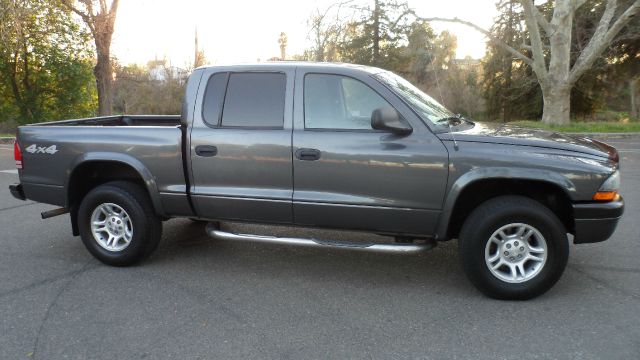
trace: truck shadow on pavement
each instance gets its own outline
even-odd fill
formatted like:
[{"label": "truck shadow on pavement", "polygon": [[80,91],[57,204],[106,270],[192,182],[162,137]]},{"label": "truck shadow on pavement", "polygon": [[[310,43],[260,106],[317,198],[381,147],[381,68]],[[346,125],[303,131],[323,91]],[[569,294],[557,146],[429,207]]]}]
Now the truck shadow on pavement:
[{"label": "truck shadow on pavement", "polygon": [[[442,243],[434,249],[423,253],[410,255],[375,253],[353,250],[310,248],[218,240],[207,236],[204,231],[204,224],[194,223],[187,220],[174,220],[166,229],[161,245],[155,255],[143,263],[142,267],[154,272],[161,267],[178,267],[184,272],[200,273],[204,276],[223,277],[233,282],[255,281],[259,279],[284,284],[306,282],[308,286],[331,283],[335,286],[351,288],[372,287],[392,289],[396,292],[400,288],[427,289],[431,293],[466,296],[483,296],[468,283],[459,265],[457,241]],[[339,240],[366,241],[372,237],[376,242],[386,238],[377,235],[351,233]],[[244,227],[262,227],[258,225],[223,224],[223,229],[242,231]],[[319,230],[296,229],[292,231],[304,232],[306,236],[321,236],[327,233]],[[263,227],[269,232],[282,232],[281,228]]]}]

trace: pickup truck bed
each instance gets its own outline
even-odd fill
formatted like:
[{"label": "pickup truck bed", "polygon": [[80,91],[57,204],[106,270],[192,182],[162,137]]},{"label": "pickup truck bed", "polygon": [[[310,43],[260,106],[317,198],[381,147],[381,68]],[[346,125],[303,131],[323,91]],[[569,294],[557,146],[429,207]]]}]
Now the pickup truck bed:
[{"label": "pickup truck bed", "polygon": [[166,126],[173,127],[180,126],[180,115],[119,115],[117,116],[107,116],[90,118],[67,120],[41,123],[30,125],[33,126]]},{"label": "pickup truck bed", "polygon": [[[187,199],[185,178],[183,164],[183,129],[180,123],[180,116],[111,116],[43,123],[19,127],[18,137],[24,149],[23,156],[24,169],[21,173],[22,188],[27,198],[64,207],[69,208],[75,194],[80,194],[85,191],[84,187],[123,177],[131,179],[142,177],[148,188],[157,191],[158,196],[152,196],[155,210],[160,214],[168,214],[190,216],[194,215]],[[127,164],[129,171],[110,164]]]}]

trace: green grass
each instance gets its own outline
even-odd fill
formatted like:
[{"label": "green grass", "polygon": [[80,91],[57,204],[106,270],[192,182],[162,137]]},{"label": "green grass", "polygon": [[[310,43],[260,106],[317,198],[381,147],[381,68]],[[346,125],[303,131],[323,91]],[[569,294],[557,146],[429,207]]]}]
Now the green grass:
[{"label": "green grass", "polygon": [[15,134],[1,133],[0,134],[0,138],[3,137],[15,137]]},{"label": "green grass", "polygon": [[579,133],[621,133],[640,132],[640,122],[636,121],[630,122],[573,122],[568,125],[552,125],[544,124],[539,121],[524,120],[511,122],[509,124],[533,128],[539,128],[558,132]]}]

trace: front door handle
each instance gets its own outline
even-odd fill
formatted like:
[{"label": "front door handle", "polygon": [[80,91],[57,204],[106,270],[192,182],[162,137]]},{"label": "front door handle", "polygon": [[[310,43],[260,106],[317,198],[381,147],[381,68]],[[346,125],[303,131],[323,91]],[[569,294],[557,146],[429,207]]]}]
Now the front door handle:
[{"label": "front door handle", "polygon": [[319,160],[320,158],[321,153],[319,150],[315,149],[304,148],[300,148],[295,152],[296,158],[300,160],[311,161]]},{"label": "front door handle", "polygon": [[201,146],[196,146],[195,151],[198,156],[207,157],[212,157],[217,155],[218,151],[217,147],[216,146],[204,145],[199,145]]}]

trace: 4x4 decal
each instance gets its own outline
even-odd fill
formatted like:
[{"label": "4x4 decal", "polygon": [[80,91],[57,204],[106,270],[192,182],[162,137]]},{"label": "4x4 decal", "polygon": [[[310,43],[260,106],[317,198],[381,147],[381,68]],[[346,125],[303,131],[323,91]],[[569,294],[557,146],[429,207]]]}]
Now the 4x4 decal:
[{"label": "4x4 decal", "polygon": [[52,155],[58,152],[57,146],[56,145],[52,145],[48,147],[44,146],[38,146],[37,144],[33,144],[31,145],[25,149],[26,151],[32,154],[36,153],[41,154],[39,153],[46,154],[50,154]]}]

